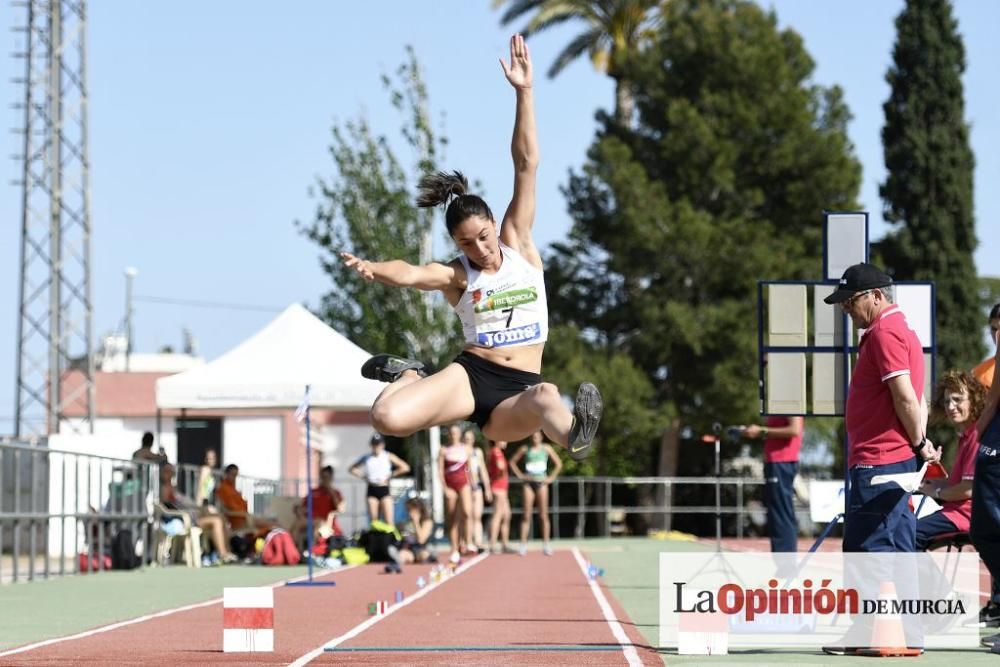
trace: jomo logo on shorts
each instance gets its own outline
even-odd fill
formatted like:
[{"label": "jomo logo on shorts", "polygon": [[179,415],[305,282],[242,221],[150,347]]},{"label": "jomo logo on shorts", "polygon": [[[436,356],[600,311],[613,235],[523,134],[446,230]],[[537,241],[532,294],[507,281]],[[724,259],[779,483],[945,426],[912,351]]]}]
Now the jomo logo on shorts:
[{"label": "jomo logo on shorts", "polygon": [[491,332],[481,332],[477,334],[477,340],[480,345],[486,347],[498,347],[522,343],[536,339],[540,337],[540,325],[537,323],[534,324]]}]

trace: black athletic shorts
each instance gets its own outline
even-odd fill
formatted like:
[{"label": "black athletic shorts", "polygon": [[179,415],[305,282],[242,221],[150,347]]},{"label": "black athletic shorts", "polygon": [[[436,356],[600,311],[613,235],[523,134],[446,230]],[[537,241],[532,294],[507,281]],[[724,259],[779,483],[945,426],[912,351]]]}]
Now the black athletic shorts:
[{"label": "black athletic shorts", "polygon": [[466,370],[475,402],[471,419],[482,429],[488,421],[493,410],[497,405],[509,397],[514,396],[542,382],[541,374],[524,371],[503,366],[484,359],[464,350],[454,361]]},{"label": "black athletic shorts", "polygon": [[389,495],[390,491],[388,485],[375,485],[369,484],[367,487],[367,492],[366,496],[372,498],[379,500]]}]

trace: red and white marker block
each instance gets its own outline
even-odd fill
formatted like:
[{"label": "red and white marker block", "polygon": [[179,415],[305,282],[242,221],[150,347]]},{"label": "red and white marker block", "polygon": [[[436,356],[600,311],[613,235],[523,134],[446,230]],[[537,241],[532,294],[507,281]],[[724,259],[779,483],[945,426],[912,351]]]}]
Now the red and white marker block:
[{"label": "red and white marker block", "polygon": [[223,605],[224,616],[223,645],[223,652],[274,652],[274,595],[272,587],[241,587],[239,588],[224,588]]},{"label": "red and white marker block", "polygon": [[728,641],[729,635],[727,617],[720,612],[706,613],[685,612],[679,614],[678,655],[728,655]]}]

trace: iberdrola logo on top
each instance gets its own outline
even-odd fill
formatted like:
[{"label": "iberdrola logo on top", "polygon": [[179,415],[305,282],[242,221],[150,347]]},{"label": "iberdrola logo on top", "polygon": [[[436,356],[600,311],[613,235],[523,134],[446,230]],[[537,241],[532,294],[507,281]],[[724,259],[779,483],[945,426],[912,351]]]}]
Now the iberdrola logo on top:
[{"label": "iberdrola logo on top", "polygon": [[524,304],[536,301],[538,297],[536,287],[525,288],[501,292],[489,296],[484,300],[476,304],[474,308],[474,313],[479,313],[515,307]]}]

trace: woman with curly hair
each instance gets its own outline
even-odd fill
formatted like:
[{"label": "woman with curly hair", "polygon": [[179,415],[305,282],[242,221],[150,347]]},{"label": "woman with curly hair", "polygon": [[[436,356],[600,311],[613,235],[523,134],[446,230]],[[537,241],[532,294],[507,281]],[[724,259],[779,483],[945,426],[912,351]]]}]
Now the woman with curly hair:
[{"label": "woman with curly hair", "polygon": [[920,491],[941,503],[941,510],[918,519],[916,529],[916,550],[924,550],[933,538],[941,534],[969,531],[972,506],[972,492],[976,458],[979,445],[979,436],[975,424],[983,409],[986,391],[982,384],[969,372],[949,371],[937,383],[931,409],[931,423],[949,423],[956,429],[958,436],[958,449],[951,472],[947,478],[924,481]]}]

